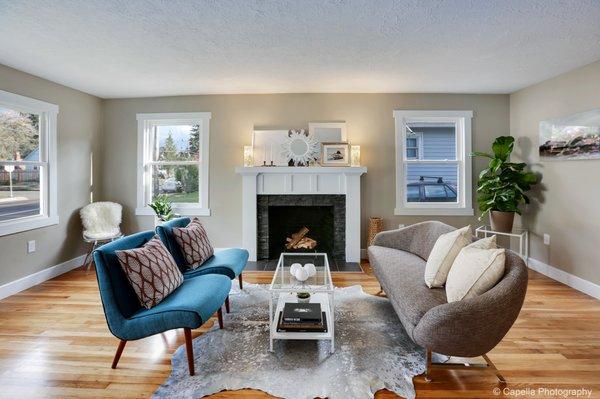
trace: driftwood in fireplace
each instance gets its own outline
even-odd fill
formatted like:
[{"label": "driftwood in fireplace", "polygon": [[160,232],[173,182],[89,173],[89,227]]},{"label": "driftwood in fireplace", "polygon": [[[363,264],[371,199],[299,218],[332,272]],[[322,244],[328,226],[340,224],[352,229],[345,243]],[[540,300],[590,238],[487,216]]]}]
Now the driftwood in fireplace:
[{"label": "driftwood in fireplace", "polygon": [[309,231],[308,227],[304,227],[290,237],[286,238],[287,244],[285,245],[287,250],[296,249],[306,249],[310,250],[314,249],[317,245],[317,241],[313,239],[305,236]]}]

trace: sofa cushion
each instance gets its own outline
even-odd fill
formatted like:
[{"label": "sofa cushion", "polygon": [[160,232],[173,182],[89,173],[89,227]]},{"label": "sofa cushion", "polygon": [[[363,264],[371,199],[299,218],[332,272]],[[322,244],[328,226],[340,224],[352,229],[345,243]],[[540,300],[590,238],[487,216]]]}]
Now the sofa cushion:
[{"label": "sofa cushion", "polygon": [[500,279],[504,273],[505,257],[505,250],[496,248],[490,249],[477,248],[470,245],[462,249],[455,260],[449,273],[446,285],[446,290],[448,302],[453,302],[474,297],[483,294],[494,286]]},{"label": "sofa cushion", "polygon": [[370,246],[369,251],[369,256],[375,274],[387,295],[393,303],[395,309],[403,314],[400,320],[410,322],[411,326],[404,326],[409,330],[416,325],[427,311],[441,304],[447,303],[444,289],[429,289],[423,281],[423,273],[426,262],[418,256],[408,252],[380,246]]},{"label": "sofa cushion", "polygon": [[179,270],[172,256],[159,238],[156,236],[139,248],[123,250],[117,250],[116,254],[123,269],[140,302],[145,308],[149,309],[155,306],[183,283],[183,276]]},{"label": "sofa cushion", "polygon": [[172,232],[176,241],[180,248],[188,267],[192,268],[196,268],[201,265],[213,255],[214,250],[210,242],[206,231],[200,221],[196,217],[185,227],[173,227]]},{"label": "sofa cushion", "polygon": [[446,281],[448,273],[454,261],[460,250],[472,242],[470,226],[467,226],[460,229],[441,235],[435,243],[432,250],[427,259],[424,276],[425,283],[429,288],[438,287],[442,287]]},{"label": "sofa cushion", "polygon": [[226,249],[215,251],[213,256],[210,258],[199,267],[188,270],[184,272],[184,278],[186,279],[201,275],[212,273],[226,275],[232,280],[241,274],[247,262],[249,255],[248,250],[237,248],[229,248]]}]

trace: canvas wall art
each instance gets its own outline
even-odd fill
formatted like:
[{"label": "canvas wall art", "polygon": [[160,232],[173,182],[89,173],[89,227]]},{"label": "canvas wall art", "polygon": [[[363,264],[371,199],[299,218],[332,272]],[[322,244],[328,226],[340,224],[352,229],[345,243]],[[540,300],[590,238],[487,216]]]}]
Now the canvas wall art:
[{"label": "canvas wall art", "polygon": [[593,159],[600,159],[600,109],[592,110],[575,114],[565,117],[541,121],[539,127],[540,144],[539,149],[540,158],[547,160],[570,160]]}]

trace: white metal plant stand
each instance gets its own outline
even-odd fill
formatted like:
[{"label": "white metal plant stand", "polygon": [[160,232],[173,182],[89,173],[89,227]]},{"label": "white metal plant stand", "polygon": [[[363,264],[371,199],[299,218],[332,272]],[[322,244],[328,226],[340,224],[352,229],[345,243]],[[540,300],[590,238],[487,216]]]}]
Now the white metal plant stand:
[{"label": "white metal plant stand", "polygon": [[528,230],[520,229],[513,229],[513,231],[509,233],[496,231],[491,228],[491,226],[485,225],[476,228],[475,233],[476,237],[486,237],[494,235],[505,236],[512,238],[519,238],[519,249],[518,253],[528,266],[529,242],[529,235]]},{"label": "white metal plant stand", "polygon": [[[330,340],[330,353],[335,351],[334,310],[334,289],[327,254],[323,253],[281,253],[272,282],[269,288],[270,293],[269,310],[270,332],[270,343],[269,350],[273,353],[273,343],[275,339],[290,340]],[[285,303],[298,303],[297,292],[307,292],[311,294],[309,303],[321,303],[321,311],[325,312],[327,324],[327,332],[277,332],[277,326],[280,314],[283,310]],[[294,263],[304,264],[313,263],[316,269],[316,274],[304,282],[298,281],[290,272],[290,266]]]}]

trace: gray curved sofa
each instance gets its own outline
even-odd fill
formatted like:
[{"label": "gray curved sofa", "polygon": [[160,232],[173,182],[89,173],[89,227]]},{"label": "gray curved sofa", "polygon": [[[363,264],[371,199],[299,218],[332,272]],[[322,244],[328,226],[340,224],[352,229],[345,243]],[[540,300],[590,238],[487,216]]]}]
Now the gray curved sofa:
[{"label": "gray curved sofa", "polygon": [[[407,333],[415,343],[427,349],[429,370],[431,351],[448,356],[469,357],[484,356],[489,365],[496,369],[485,354],[495,347],[509,330],[519,314],[526,293],[528,277],[527,268],[522,259],[515,252],[507,251],[504,277],[491,289],[478,297],[451,303],[447,303],[445,288],[428,288],[424,281],[424,270],[427,259],[438,237],[456,228],[440,222],[430,221],[416,224],[398,230],[386,231],[378,234],[368,249],[369,260],[375,275],[394,308]],[[505,381],[497,372],[499,380]]]}]

